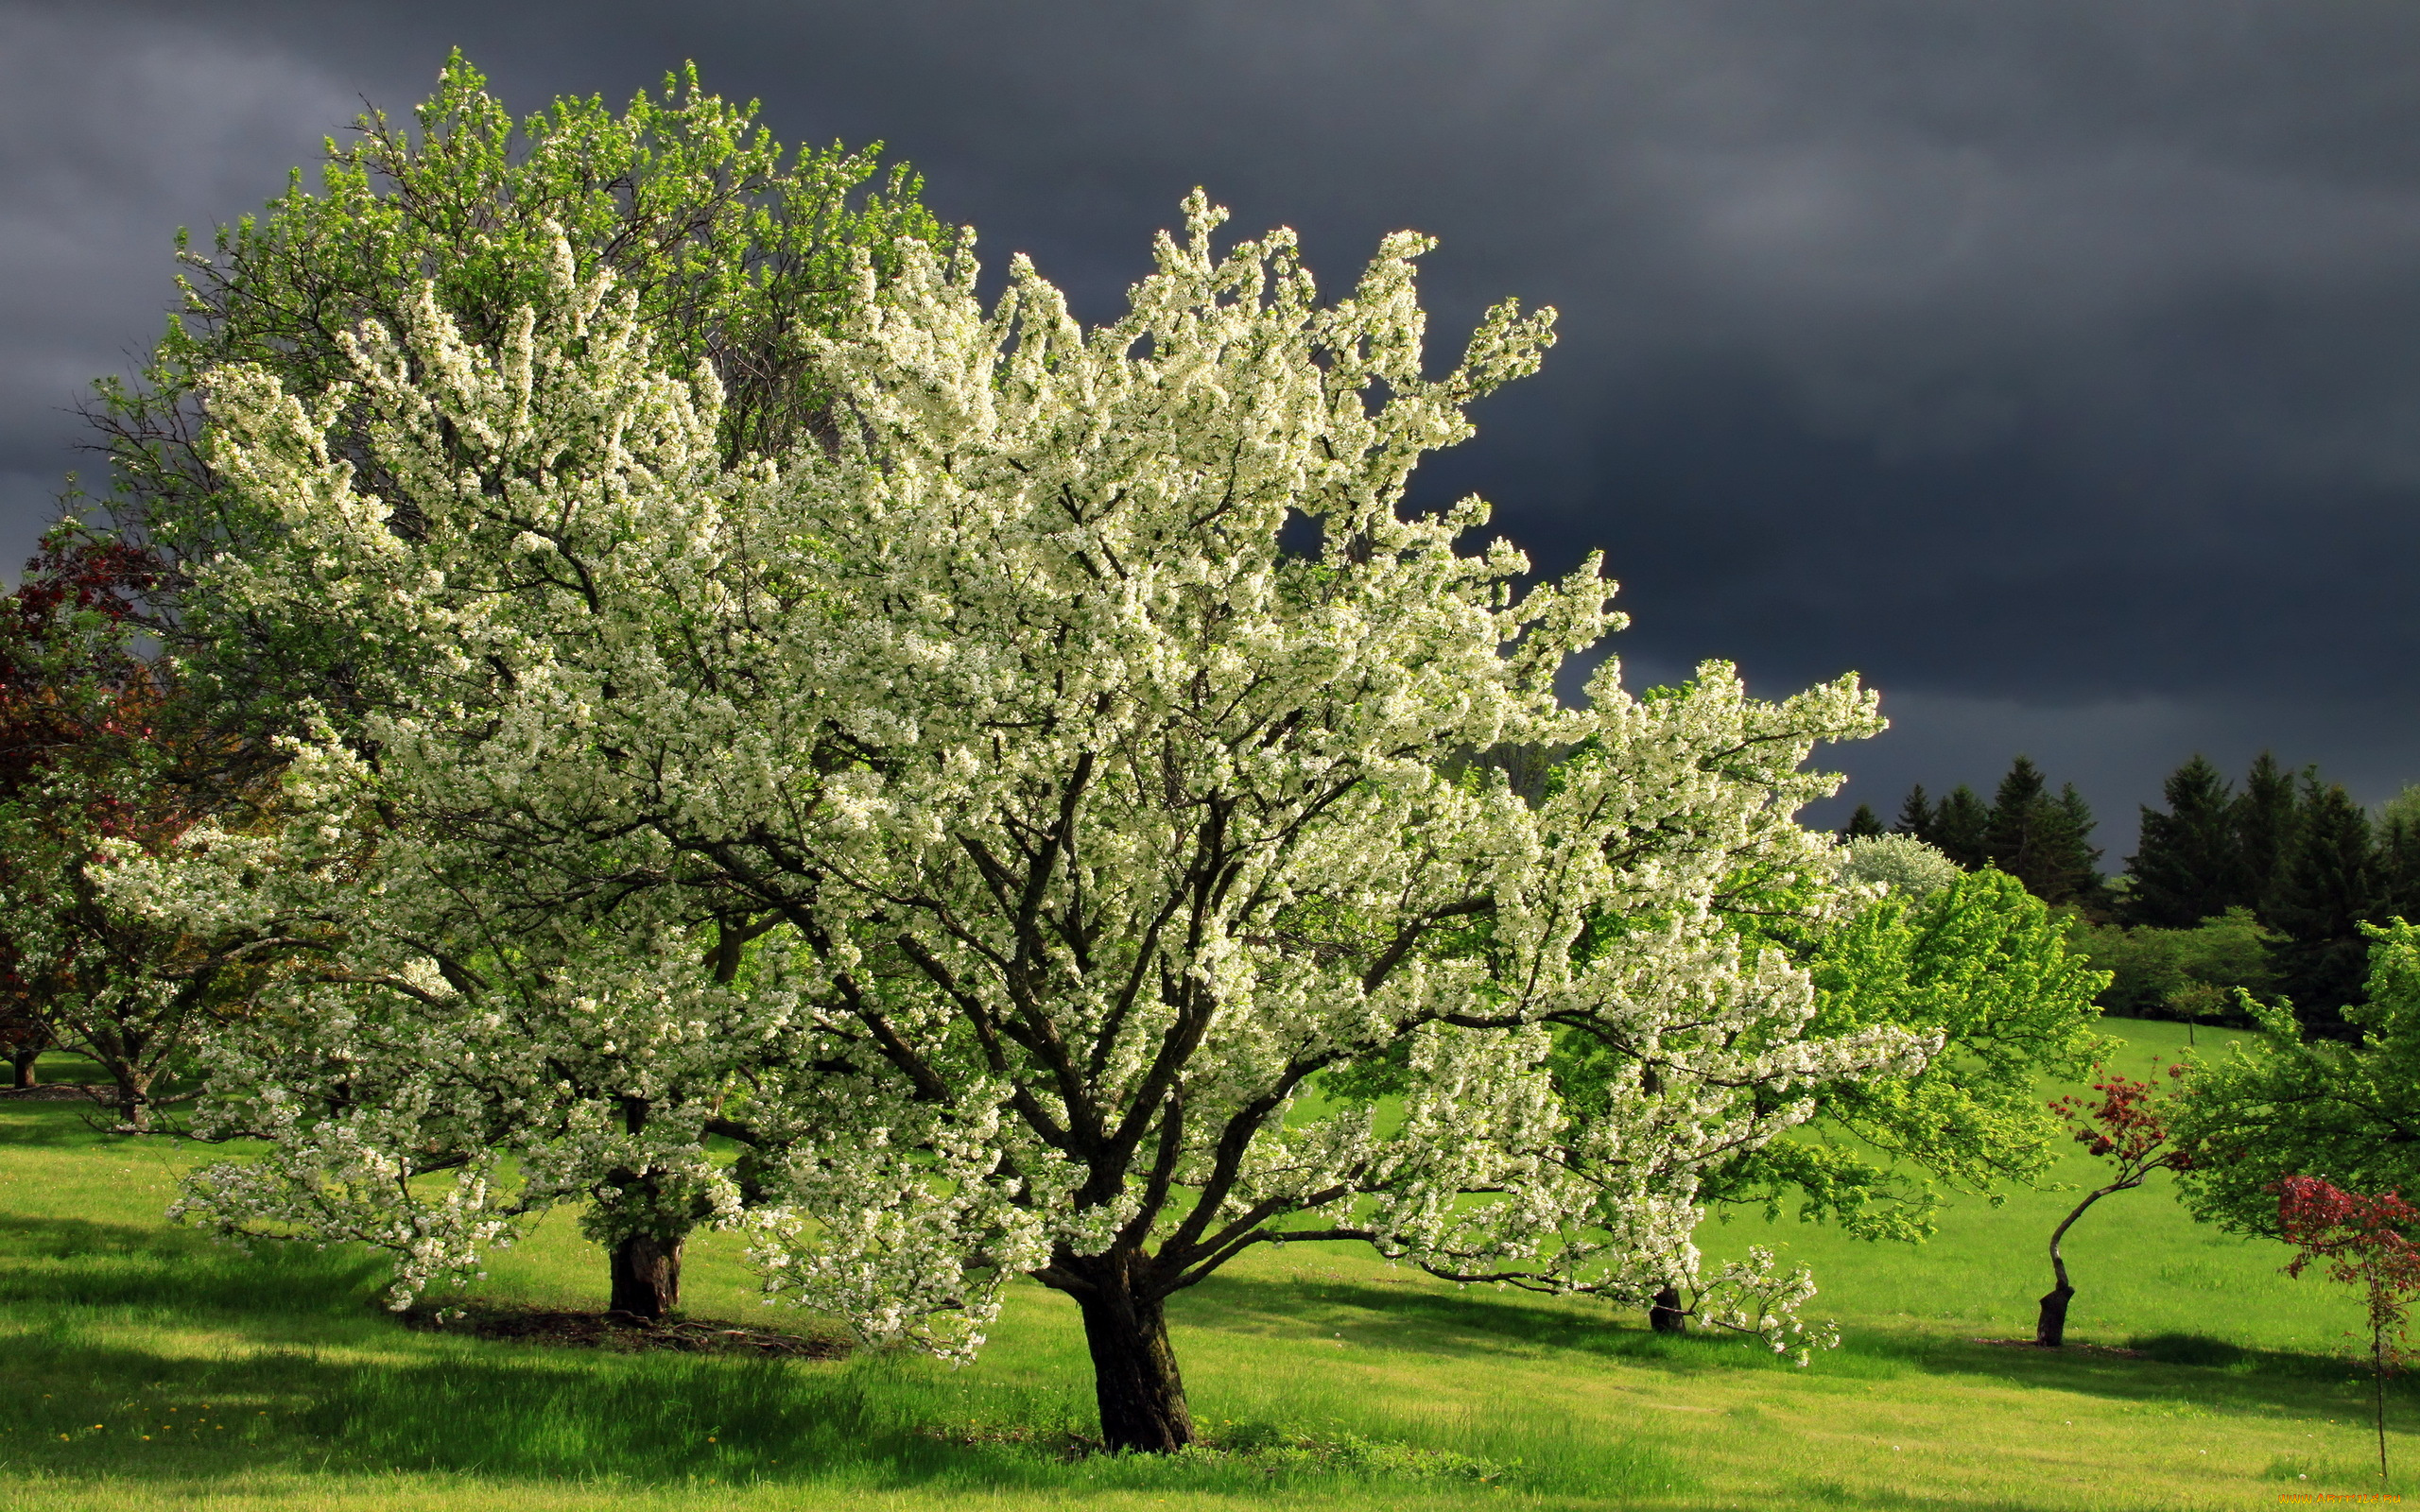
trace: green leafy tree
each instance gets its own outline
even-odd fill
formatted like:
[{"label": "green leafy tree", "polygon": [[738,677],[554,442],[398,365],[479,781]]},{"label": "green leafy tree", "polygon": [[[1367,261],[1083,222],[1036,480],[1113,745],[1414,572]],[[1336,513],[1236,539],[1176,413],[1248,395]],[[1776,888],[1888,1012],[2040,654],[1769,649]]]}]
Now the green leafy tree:
[{"label": "green leafy tree", "polygon": [[[562,245],[579,280],[607,273],[632,301],[666,370],[711,369],[723,393],[716,438],[726,459],[776,453],[824,434],[829,398],[811,353],[838,316],[856,254],[887,276],[902,237],[942,246],[950,240],[917,199],[921,182],[901,165],[876,180],[879,148],[787,148],[755,122],[756,110],[703,92],[692,68],[614,113],[599,97],[567,97],[516,119],[458,51],[408,127],[372,109],[343,146],[331,139],[316,193],[296,170],[286,193],[217,232],[211,256],[184,251],[181,307],[133,382],[103,381],[89,413],[115,476],[104,511],[110,535],[156,557],[163,570],[145,605],[246,750],[266,757],[269,741],[297,731],[303,705],[342,720],[359,704],[358,646],[263,626],[191,625],[183,611],[194,569],[220,555],[255,552],[283,527],[222,478],[202,446],[204,386],[212,370],[242,364],[332,404],[329,442],[372,492],[406,498],[384,468],[344,343],[366,324],[400,331],[416,318],[423,292],[475,343],[503,344],[517,313],[544,296]],[[429,527],[406,501],[393,524],[406,538]]]},{"label": "green leafy tree", "polygon": [[2400,922],[2364,931],[2370,943],[2366,997],[2343,1011],[2358,1039],[2313,1034],[2286,1010],[2255,1005],[2260,1035],[2202,1063],[2175,1117],[2178,1138],[2197,1152],[2196,1165],[2181,1178],[2183,1195],[2193,1215],[2234,1232],[2279,1237],[2278,1184],[2292,1176],[2317,1177],[2350,1192],[2420,1191],[2420,928]]},{"label": "green leafy tree", "polygon": [[2162,789],[2168,811],[2142,808],[2138,853],[2126,859],[2126,872],[2131,881],[2123,912],[2129,922],[2167,929],[2186,930],[2253,900],[2239,831],[2238,804],[2231,783],[2199,752],[2167,777]]},{"label": "green leafy tree", "polygon": [[2066,924],[2006,873],[1987,869],[1960,876],[1926,896],[1888,896],[1807,952],[1819,996],[1815,1027],[1822,1033],[1852,1033],[1886,1025],[1942,1039],[1944,1049],[1915,1075],[1828,1084],[1816,1090],[1816,1116],[1803,1136],[1742,1156],[1708,1182],[1714,1200],[1762,1206],[1772,1215],[1793,1203],[1804,1219],[1835,1221],[1859,1238],[1914,1241],[1927,1236],[1944,1192],[1988,1193],[2038,1178],[2051,1164],[2063,1128],[2034,1093],[2038,1077],[2079,1074],[2107,1051],[2093,1001],[2108,978],[2066,947]]},{"label": "green leafy tree", "polygon": [[[953,258],[958,243],[918,202],[919,181],[903,166],[881,172],[877,149],[786,147],[756,122],[756,111],[704,92],[691,69],[615,112],[598,98],[566,98],[517,118],[458,52],[408,125],[370,111],[344,146],[331,142],[316,191],[294,181],[261,212],[219,230],[211,256],[185,255],[181,307],[134,382],[101,384],[92,415],[116,479],[92,538],[156,564],[139,604],[145,622],[179,657],[182,688],[211,737],[186,741],[226,769],[192,780],[185,820],[237,827],[243,801],[285,766],[289,741],[320,725],[367,756],[379,747],[363,723],[398,706],[389,673],[365,640],[333,620],[265,616],[202,586],[211,574],[273,558],[296,524],[225,474],[205,409],[238,373],[310,398],[328,459],[351,470],[350,489],[387,507],[390,539],[424,544],[440,526],[441,496],[398,473],[360,364],[361,342],[441,322],[479,348],[510,348],[521,318],[567,284],[612,285],[647,338],[649,363],[715,390],[707,451],[717,465],[837,445],[819,351],[867,278],[887,288],[906,240]],[[612,1256],[614,1305],[651,1316],[677,1302],[680,1246],[689,1214],[645,1194],[693,1190],[642,1160],[586,1190]],[[635,1043],[594,1076],[617,1088],[666,1083],[685,1093],[696,1065]],[[516,969],[548,979],[533,942],[579,912],[561,905],[492,915],[485,927],[527,926]],[[750,937],[752,919],[710,916],[699,926],[708,939]],[[441,383],[425,346],[396,357],[418,379]],[[478,439],[457,437],[448,466],[467,466]],[[724,960],[701,989],[728,983],[733,964]],[[561,520],[527,522],[536,532],[563,533]],[[381,920],[345,914],[356,935]]]},{"label": "green leafy tree", "polygon": [[2095,968],[2111,973],[2112,982],[2098,1000],[2105,1013],[2130,1018],[2250,1025],[2253,1022],[2241,1005],[2242,992],[2266,1002],[2277,989],[2269,949],[2275,940],[2249,908],[2237,906],[2187,931],[2077,920],[2074,941]]}]

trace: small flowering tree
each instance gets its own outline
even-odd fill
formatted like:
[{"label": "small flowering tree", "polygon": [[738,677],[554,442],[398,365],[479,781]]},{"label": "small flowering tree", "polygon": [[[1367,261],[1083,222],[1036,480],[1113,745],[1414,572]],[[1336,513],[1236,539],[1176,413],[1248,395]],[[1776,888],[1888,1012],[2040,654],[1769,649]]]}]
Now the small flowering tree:
[{"label": "small flowering tree", "polygon": [[[2074,1294],[2062,1253],[2062,1243],[2068,1229],[2096,1201],[2117,1192],[2137,1188],[2156,1170],[2186,1171],[2194,1164],[2190,1151],[2171,1139],[2169,1101],[2156,1085],[2112,1074],[2093,1083],[2098,1102],[2064,1096],[2050,1107],[2076,1126],[2074,1136],[2093,1156],[2109,1160],[2114,1167],[2114,1180],[2087,1194],[2053,1231],[2048,1248],[2056,1284],[2040,1301],[2036,1343],[2045,1348],[2062,1347],[2068,1305]],[[2180,1064],[2167,1068],[2171,1081],[2185,1077],[2187,1068]]]},{"label": "small flowering tree", "polygon": [[[1287,233],[1212,253],[1217,214],[1197,197],[1119,322],[1088,334],[1022,259],[991,310],[976,300],[973,263],[908,245],[894,284],[862,271],[818,369],[836,398],[828,440],[769,459],[721,454],[713,375],[661,373],[632,302],[568,258],[500,343],[479,344],[427,299],[397,329],[363,328],[341,395],[293,394],[257,369],[215,377],[213,464],[284,536],[196,575],[224,625],[282,626],[360,647],[361,742],[319,741],[297,763],[283,858],[244,874],[344,880],[343,836],[374,838],[376,902],[348,904],[366,969],[286,981],[269,1031],[229,1041],[204,1125],[272,1139],[271,1160],[199,1177],[191,1203],[216,1222],[385,1233],[407,1287],[461,1269],[535,1204],[651,1179],[683,1193],[667,1221],[746,1221],[772,1292],[847,1316],[865,1336],[971,1351],[1016,1274],[1067,1293],[1082,1314],[1109,1445],[1168,1451],[1193,1436],[1164,1312],[1169,1297],[1263,1244],[1356,1239],[1448,1276],[1644,1299],[1694,1275],[1702,1175],[1807,1117],[1806,1088],[1916,1068],[1934,1042],[1892,1024],[1811,1036],[1808,973],[1767,936],[1777,910],[1820,930],[1863,901],[1793,812],[1837,781],[1799,770],[1814,746],[1879,729],[1872,698],[1847,679],[1769,704],[1714,662],[1685,688],[1632,696],[1609,661],[1576,712],[1552,695],[1562,662],[1612,625],[1596,563],[1522,594],[1518,552],[1456,550],[1484,507],[1407,516],[1404,481],[1421,455],[1467,436],[1466,404],[1536,363],[1547,320],[1497,308],[1447,375],[1425,373],[1410,234],[1390,237],[1349,299],[1322,307]],[[1711,1312],[1783,1342],[1802,1283],[1748,1267]],[[1574,751],[1533,801],[1463,756],[1508,743]],[[161,872],[152,907],[236,913],[249,904]],[[328,433],[338,414],[366,413],[375,470],[354,468]],[[1557,1075],[1557,1046],[1585,1042],[1604,1064],[1583,1086]],[[1307,555],[1280,541],[1289,517],[1318,528]],[[727,1168],[701,1154],[710,1136],[746,1152]]]},{"label": "small flowering tree", "polygon": [[2391,1191],[2370,1197],[2345,1192],[2316,1177],[2289,1177],[2277,1184],[2279,1232],[2298,1252],[2286,1268],[2290,1276],[2299,1277],[2308,1266],[2325,1262],[2329,1280],[2361,1288],[2372,1339],[2374,1411],[2381,1480],[2389,1473],[2384,1420],[2384,1389],[2386,1379],[2411,1357],[2408,1336],[2412,1300],[2420,1295],[2420,1247],[2409,1235],[2420,1223],[2420,1211]]},{"label": "small flowering tree", "polygon": [[0,1032],[18,1059],[18,1085],[31,1085],[31,1056],[50,1044],[85,1054],[110,1076],[119,1126],[134,1133],[149,1129],[156,1082],[183,1057],[224,993],[228,972],[249,961],[251,946],[204,937],[125,905],[109,893],[108,874],[117,854],[172,851],[206,810],[244,795],[225,787],[210,741],[196,735],[171,668],[139,650],[131,621],[157,571],[146,555],[113,543],[78,541],[62,530],[47,540],[16,591],[0,602]]}]

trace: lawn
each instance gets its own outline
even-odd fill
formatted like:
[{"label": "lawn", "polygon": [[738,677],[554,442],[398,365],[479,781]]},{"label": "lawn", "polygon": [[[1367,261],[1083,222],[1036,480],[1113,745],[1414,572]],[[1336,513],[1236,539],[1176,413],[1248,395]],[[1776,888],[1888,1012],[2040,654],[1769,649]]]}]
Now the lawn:
[{"label": "lawn", "polygon": [[[2081,1509],[2270,1506],[2309,1491],[2375,1492],[2365,1380],[2346,1363],[2359,1311],[2337,1288],[2281,1277],[2282,1248],[2194,1228],[2164,1184],[2105,1199],[2070,1234],[2071,1341],[2138,1350],[2042,1352],[1977,1341],[2026,1336],[2048,1271],[2042,1246],[2073,1193],[1960,1203],[1926,1247],[1873,1247],[1789,1221],[1708,1225],[1709,1252],[1776,1242],[1823,1279],[1814,1313],[1841,1321],[1845,1344],[1799,1371],[1732,1340],[1654,1336],[1634,1314],[1438,1282],[1340,1246],[1257,1254],[1175,1302],[1175,1335],[1196,1411],[1219,1451],[1173,1460],[1068,1458],[1092,1415],[1081,1337],[1064,1298],[1020,1287],[979,1363],[960,1371],[894,1355],[814,1363],[607,1353],[409,1332],[378,1308],[378,1263],[342,1250],[220,1248],[160,1217],[189,1148],[93,1132],[74,1104],[0,1103],[0,1508],[981,1508],[1918,1507]],[[483,1289],[496,1298],[601,1306],[603,1261],[562,1214],[496,1261]],[[691,1312],[767,1325],[731,1240],[711,1235],[693,1247],[683,1285]],[[2137,1068],[2181,1045],[2181,1026],[2118,1022]],[[2397,1459],[2419,1455],[2420,1394],[2398,1389],[2389,1402]],[[2094,1168],[2079,1155],[2059,1175],[2080,1183]]]}]

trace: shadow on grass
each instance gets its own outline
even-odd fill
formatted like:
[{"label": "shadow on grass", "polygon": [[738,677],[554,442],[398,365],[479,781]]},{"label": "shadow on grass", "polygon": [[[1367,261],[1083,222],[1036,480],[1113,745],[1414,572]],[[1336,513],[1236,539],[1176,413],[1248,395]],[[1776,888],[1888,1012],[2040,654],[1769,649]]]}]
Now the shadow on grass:
[{"label": "shadow on grass", "polygon": [[[1177,1321],[1212,1331],[1282,1335],[1344,1333],[1362,1348],[1462,1357],[1551,1350],[1626,1360],[1677,1373],[1795,1368],[1753,1342],[1726,1334],[1657,1335],[1609,1308],[1599,1320],[1565,1305],[1489,1291],[1459,1291],[1307,1279],[1221,1277],[1203,1282],[1199,1305],[1178,1307]],[[1814,1377],[1887,1378],[1914,1373],[1997,1378],[2014,1385],[2082,1393],[2131,1410],[2340,1416],[2370,1390],[2365,1365],[2347,1357],[2250,1348],[2204,1335],[2167,1333],[2131,1340],[2142,1357],[1993,1346],[1916,1332],[1850,1329],[1837,1352],[1817,1352]],[[2420,1406],[2420,1379],[2404,1377],[2390,1385],[2391,1396]]]},{"label": "shadow on grass", "polygon": [[26,1404],[0,1435],[0,1453],[19,1474],[194,1483],[283,1469],[319,1475],[433,1472],[587,1485],[799,1485],[856,1493],[911,1488],[1048,1491],[1069,1497],[1125,1489],[1221,1493],[1255,1499],[1352,1485],[1579,1488],[1612,1495],[1686,1489],[1693,1482],[1672,1458],[1651,1446],[1598,1445],[1583,1465],[1531,1466],[1346,1436],[1331,1441],[1288,1435],[1177,1456],[1089,1456],[1064,1391],[968,1390],[942,1369],[896,1360],[831,1364],[579,1352],[442,1340],[424,1345],[415,1359],[362,1359],[363,1350],[261,1349],[212,1359],[160,1354],[95,1339],[64,1326],[22,1338],[10,1350],[11,1382]]},{"label": "shadow on grass", "polygon": [[[1959,1340],[1934,1340],[1915,1353],[1921,1368],[1932,1374],[1988,1376],[2024,1386],[2068,1391],[2102,1399],[2124,1410],[2169,1415],[2216,1416],[2231,1412],[2334,1418],[2366,1402],[2372,1388],[2366,1362],[2341,1355],[2254,1348],[2206,1335],[2172,1332],[2135,1337],[2129,1344],[2142,1357],[1983,1345]],[[2389,1382],[2389,1397],[2408,1405],[2420,1403],[2420,1382],[2402,1378]]]},{"label": "shadow on grass", "polygon": [[354,1251],[321,1251],[305,1245],[261,1243],[242,1251],[187,1230],[82,1220],[0,1215],[0,1307],[43,1314],[62,1308],[125,1308],[221,1318],[234,1314],[292,1321],[299,1316],[370,1315],[375,1307],[371,1289],[387,1269],[384,1260]]},{"label": "shadow on grass", "polygon": [[1516,1292],[1469,1291],[1302,1279],[1219,1276],[1204,1281],[1190,1297],[1181,1297],[1171,1315],[1180,1323],[1219,1332],[1290,1334],[1344,1331],[1365,1348],[1460,1357],[1552,1349],[1611,1358],[1660,1362],[1683,1371],[1793,1368],[1755,1342],[1733,1333],[1701,1332],[1676,1335],[1655,1333],[1609,1305],[1594,1313]]},{"label": "shadow on grass", "polygon": [[1690,1484],[1675,1460],[1651,1445],[1580,1443],[1539,1460],[1535,1445],[1398,1444],[1390,1423],[1379,1437],[1266,1425],[1257,1439],[1175,1458],[1082,1455],[1093,1428],[1090,1393],[1071,1379],[1027,1385],[952,1372],[929,1361],[877,1356],[838,1364],[572,1350],[408,1331],[376,1305],[383,1263],[356,1252],[262,1245],[248,1256],[178,1230],[81,1220],[0,1217],[0,1323],[14,1413],[0,1421],[0,1458],[15,1470],[72,1479],[209,1482],[275,1469],[309,1475],[448,1472],[539,1482],[797,1484],[838,1492],[915,1487],[1093,1492],[1151,1490],[1225,1493],[1252,1499],[1353,1484],[1667,1490]]}]

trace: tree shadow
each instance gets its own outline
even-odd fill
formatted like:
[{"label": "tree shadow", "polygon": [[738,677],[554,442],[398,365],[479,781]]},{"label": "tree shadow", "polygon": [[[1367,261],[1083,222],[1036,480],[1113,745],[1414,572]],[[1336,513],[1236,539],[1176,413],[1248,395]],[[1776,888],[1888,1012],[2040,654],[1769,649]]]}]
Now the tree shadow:
[{"label": "tree shadow", "polygon": [[[1675,1373],[1794,1368],[1751,1340],[1715,1333],[1658,1334],[1611,1313],[1593,1320],[1567,1304],[1519,1295],[1296,1278],[1224,1276],[1201,1283],[1201,1306],[1177,1306],[1173,1320],[1211,1332],[1274,1334],[1342,1332],[1359,1348],[1465,1358],[1548,1350],[1631,1361]],[[2247,1347],[2209,1336],[2173,1333],[2137,1337],[2129,1346],[2138,1355],[1996,1346],[1931,1334],[1861,1328],[1847,1330],[1839,1353],[1816,1353],[1815,1374],[1865,1378],[1910,1373],[1989,1377],[2026,1386],[2076,1392],[2141,1410],[2195,1410],[2342,1417],[2350,1392],[2369,1390],[2365,1366],[2347,1357]],[[2420,1379],[2402,1378],[2389,1387],[2396,1397],[2420,1403]]]},{"label": "tree shadow", "polygon": [[1705,1332],[1664,1335],[1624,1321],[1608,1306],[1595,1318],[1567,1302],[1521,1294],[1315,1280],[1233,1275],[1213,1277],[1197,1287],[1198,1306],[1182,1295],[1171,1312],[1174,1322],[1219,1332],[1292,1334],[1307,1331],[1355,1330],[1356,1347],[1463,1358],[1549,1349],[1609,1358],[1655,1361],[1681,1371],[1788,1367],[1767,1349],[1738,1335]]},{"label": "tree shadow", "polygon": [[[2352,1406],[2365,1406],[2371,1384],[2366,1363],[2339,1355],[2251,1347],[2208,1335],[2170,1332],[2135,1337],[2128,1348],[2136,1355],[1988,1345],[1965,1340],[1935,1340],[1915,1355],[1920,1367],[1930,1374],[1989,1376],[2014,1384],[2094,1396],[2124,1410],[2221,1416],[2230,1413],[2340,1418]],[[2389,1396],[2420,1403],[2420,1383],[2404,1379],[2389,1383]]]},{"label": "tree shadow", "polygon": [[290,1323],[301,1317],[369,1316],[376,1310],[370,1289],[388,1268],[385,1260],[354,1250],[321,1250],[310,1245],[259,1242],[241,1249],[186,1229],[73,1219],[0,1215],[0,1305],[43,1314],[69,1308],[124,1308],[213,1317],[242,1316]]}]

